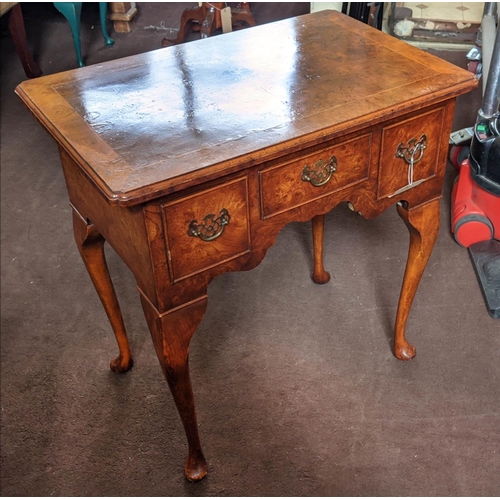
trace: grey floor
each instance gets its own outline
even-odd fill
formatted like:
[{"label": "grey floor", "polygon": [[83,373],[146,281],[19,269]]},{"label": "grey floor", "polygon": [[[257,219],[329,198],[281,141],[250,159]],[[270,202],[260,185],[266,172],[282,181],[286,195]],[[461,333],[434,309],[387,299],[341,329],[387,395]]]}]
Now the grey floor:
[{"label": "grey floor", "polygon": [[[261,265],[250,272],[222,275],[209,286],[209,308],[192,342],[191,367],[202,441],[209,464],[209,475],[199,484],[185,482],[182,471],[186,448],[181,425],[154,352],[131,274],[110,248],[107,254],[131,341],[136,366],[126,375],[114,375],[107,366],[118,351],[107,320],[73,243],[70,210],[55,145],[15,97],[13,90],[25,77],[2,18],[1,45],[1,310],[1,494],[28,496],[312,496],[496,496],[500,495],[500,321],[489,318],[467,252],[454,242],[449,229],[450,190],[456,171],[449,165],[442,205],[442,228],[406,326],[408,337],[418,348],[417,358],[405,363],[394,359],[391,350],[392,330],[408,245],[407,230],[393,209],[368,222],[341,205],[327,216],[326,264],[332,275],[331,283],[321,286],[311,283],[311,237],[309,224],[290,224],[282,232]],[[96,4],[83,5],[82,48],[87,65],[159,48],[166,27],[176,27],[185,4],[140,4],[136,27],[131,34],[114,34],[115,46],[105,48],[99,35]],[[29,41],[45,75],[76,67],[68,25],[50,4],[24,4]],[[309,4],[253,4],[259,24],[306,12]],[[480,102],[478,93],[459,99],[455,127],[473,124]],[[437,52],[441,56],[464,66],[464,52]]]}]

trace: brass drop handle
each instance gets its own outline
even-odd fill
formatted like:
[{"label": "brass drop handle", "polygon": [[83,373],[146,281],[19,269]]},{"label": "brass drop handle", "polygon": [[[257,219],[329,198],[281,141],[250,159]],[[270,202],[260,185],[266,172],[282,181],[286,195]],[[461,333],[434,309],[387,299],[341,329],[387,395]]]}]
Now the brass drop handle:
[{"label": "brass drop handle", "polygon": [[301,180],[305,182],[310,182],[313,186],[318,187],[322,186],[328,183],[332,177],[337,168],[337,160],[335,156],[331,156],[327,163],[321,159],[316,162],[312,168],[309,164],[305,166],[302,171]]},{"label": "brass drop handle", "polygon": [[397,147],[395,154],[396,157],[404,159],[408,164],[413,165],[419,162],[423,158],[424,152],[427,146],[427,138],[425,134],[422,134],[419,140],[415,138],[411,138],[408,142],[406,147],[402,141]]},{"label": "brass drop handle", "polygon": [[203,217],[202,223],[198,224],[197,220],[192,220],[189,225],[187,235],[194,237],[198,237],[204,241],[212,241],[218,238],[223,232],[225,227],[230,221],[231,217],[227,209],[224,208],[220,210],[218,218],[213,214],[208,214]]},{"label": "brass drop handle", "polygon": [[412,186],[414,183],[414,165],[422,159],[427,145],[427,139],[425,134],[422,134],[419,140],[413,138],[408,141],[407,146],[404,146],[404,143],[400,143],[397,148],[395,155],[398,158],[404,159],[408,165],[408,186]]}]

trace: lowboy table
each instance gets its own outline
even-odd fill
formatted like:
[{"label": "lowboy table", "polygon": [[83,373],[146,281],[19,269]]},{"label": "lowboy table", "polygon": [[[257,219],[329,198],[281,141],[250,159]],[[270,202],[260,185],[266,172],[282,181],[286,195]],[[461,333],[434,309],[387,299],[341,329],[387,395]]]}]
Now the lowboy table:
[{"label": "lowboy table", "polygon": [[438,233],[440,199],[456,96],[474,89],[478,83],[472,74],[334,11],[321,12],[24,82],[15,91],[57,143],[73,212],[74,232],[78,248],[111,323],[119,345],[119,356],[111,362],[111,370],[121,373],[132,368],[132,359],[120,310],[104,258],[103,245],[106,240],[133,272],[156,351],[184,426],[190,448],[184,471],[190,481],[204,478],[208,470],[200,444],[188,366],[189,343],[207,308],[207,285],[220,273],[257,267],[286,223],[312,220],[314,264],[313,280],[323,284],[330,278],[322,265],[324,214],[343,201],[366,218],[372,219],[394,204],[410,232],[410,247],[395,324],[394,351],[398,359],[407,360],[415,356],[415,348],[406,341],[404,330],[412,302]]}]

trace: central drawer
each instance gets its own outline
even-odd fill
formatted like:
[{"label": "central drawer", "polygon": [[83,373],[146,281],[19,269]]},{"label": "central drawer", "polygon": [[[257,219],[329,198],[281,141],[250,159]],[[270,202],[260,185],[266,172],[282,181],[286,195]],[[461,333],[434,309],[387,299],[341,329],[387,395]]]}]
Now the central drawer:
[{"label": "central drawer", "polygon": [[250,251],[248,204],[248,189],[247,178],[244,177],[179,199],[161,206],[166,240],[168,261],[172,283],[238,257]]},{"label": "central drawer", "polygon": [[267,218],[300,206],[367,179],[369,175],[370,155],[372,139],[371,133],[363,136],[330,146],[320,151],[293,161],[263,169],[259,173],[261,212],[262,218]]}]

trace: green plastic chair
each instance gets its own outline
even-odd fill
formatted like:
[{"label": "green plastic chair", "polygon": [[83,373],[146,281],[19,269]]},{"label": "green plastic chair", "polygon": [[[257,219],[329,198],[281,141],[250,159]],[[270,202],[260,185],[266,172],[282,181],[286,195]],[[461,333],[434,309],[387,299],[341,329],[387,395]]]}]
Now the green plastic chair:
[{"label": "green plastic chair", "polygon": [[[84,66],[81,50],[80,31],[80,22],[82,2],[53,2],[54,5],[57,10],[65,16],[70,26],[78,64],[79,68]],[[107,2],[99,2],[101,29],[106,45],[110,46],[114,44],[114,40],[107,34],[106,25]]]}]

